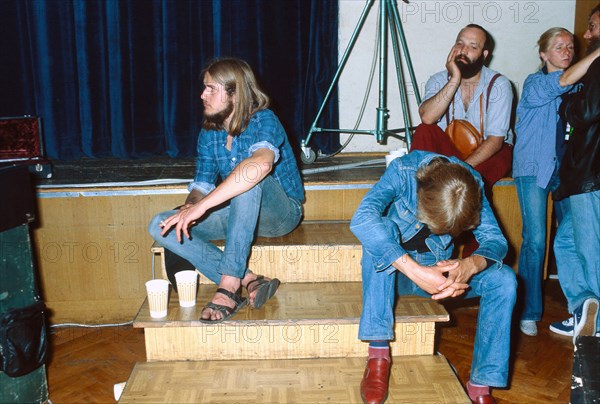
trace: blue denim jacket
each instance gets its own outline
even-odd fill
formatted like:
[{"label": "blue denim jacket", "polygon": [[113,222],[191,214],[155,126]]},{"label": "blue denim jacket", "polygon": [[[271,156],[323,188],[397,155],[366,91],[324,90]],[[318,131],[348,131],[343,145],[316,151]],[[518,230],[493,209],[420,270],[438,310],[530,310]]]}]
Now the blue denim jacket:
[{"label": "blue denim jacket", "polygon": [[219,180],[227,178],[238,164],[260,148],[267,148],[275,153],[274,168],[270,175],[281,185],[288,196],[301,203],[304,201],[304,189],[294,154],[285,131],[279,120],[271,110],[267,109],[256,112],[251,118],[246,129],[232,140],[231,152],[226,148],[227,132],[201,129],[197,145],[197,158],[195,180],[187,187],[191,191],[195,189],[205,194],[210,193],[216,186]]},{"label": "blue denim jacket", "polygon": [[[370,255],[377,271],[388,269],[399,257],[407,254],[400,242],[406,242],[416,235],[425,225],[417,220],[417,188],[416,173],[419,167],[429,164],[433,158],[440,157],[463,165],[469,169],[483,190],[483,184],[480,174],[466,164],[454,157],[446,157],[431,152],[415,151],[392,161],[379,181],[365,196],[350,223],[351,230],[362,243],[364,251]],[[507,243],[499,227],[488,201],[482,191],[482,207],[480,224],[473,232],[480,247],[473,253],[501,264],[507,252]],[[439,235],[431,234],[426,240],[427,245],[438,261],[450,258],[453,248],[453,238],[449,235]],[[388,270],[392,272],[396,269],[392,267]]]}]

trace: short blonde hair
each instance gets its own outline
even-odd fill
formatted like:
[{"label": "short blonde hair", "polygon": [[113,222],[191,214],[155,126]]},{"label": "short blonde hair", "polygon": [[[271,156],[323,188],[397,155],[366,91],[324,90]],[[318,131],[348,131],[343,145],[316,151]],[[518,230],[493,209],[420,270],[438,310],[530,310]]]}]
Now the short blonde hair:
[{"label": "short blonde hair", "polygon": [[[544,32],[540,37],[537,42],[538,47],[540,55],[543,52],[548,52],[553,43],[554,39],[561,34],[566,34],[573,38],[573,34],[568,30],[562,27],[553,27]],[[545,62],[542,60],[541,68],[545,65]]]},{"label": "short blonde hair", "polygon": [[416,173],[417,185],[417,212],[418,220],[427,225],[433,234],[448,234],[455,238],[466,230],[472,230],[480,224],[480,215],[482,204],[482,192],[481,188],[469,170],[459,163],[453,163],[443,158],[435,158],[429,164],[420,168]]},{"label": "short blonde hair", "polygon": [[[207,72],[214,81],[224,86],[225,90],[229,97],[235,96],[236,100],[230,126],[227,130],[230,135],[235,136],[239,135],[247,126],[252,115],[261,110],[268,108],[269,104],[269,97],[262,91],[252,70],[246,62],[237,58],[221,58],[212,60],[202,72],[203,79]],[[216,125],[205,121],[204,126],[209,129],[222,129],[215,127],[210,127]]]}]

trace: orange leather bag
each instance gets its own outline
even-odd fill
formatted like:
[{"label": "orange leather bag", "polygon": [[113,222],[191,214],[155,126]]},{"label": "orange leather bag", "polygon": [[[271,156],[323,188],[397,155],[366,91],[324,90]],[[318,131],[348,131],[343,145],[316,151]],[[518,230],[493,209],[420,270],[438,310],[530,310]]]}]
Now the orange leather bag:
[{"label": "orange leather bag", "polygon": [[[482,94],[479,98],[480,110],[480,125],[479,132],[468,120],[454,119],[454,99],[452,102],[452,120],[447,124],[446,133],[460,154],[460,158],[463,160],[470,156],[481,144],[484,139],[484,115]],[[486,111],[488,105],[492,86],[495,81],[501,74],[496,74],[490,81],[487,91],[486,106]],[[446,113],[447,120],[449,119]]]},{"label": "orange leather bag", "polygon": [[460,154],[460,158],[464,160],[476,150],[483,141],[483,111],[481,111],[480,130],[479,132],[468,120],[453,119],[446,128],[446,133]]}]

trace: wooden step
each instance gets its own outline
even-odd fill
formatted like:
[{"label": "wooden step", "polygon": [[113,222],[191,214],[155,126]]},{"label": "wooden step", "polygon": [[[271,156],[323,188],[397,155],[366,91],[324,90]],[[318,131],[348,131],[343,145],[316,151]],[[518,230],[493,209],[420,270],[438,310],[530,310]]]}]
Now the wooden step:
[{"label": "wooden step", "polygon": [[[366,344],[358,340],[358,327],[362,306],[362,286],[360,282],[321,282],[317,283],[287,283],[281,285],[276,295],[258,311],[246,306],[230,320],[219,324],[205,324],[198,321],[202,308],[212,297],[216,289],[215,285],[199,285],[197,305],[188,309],[179,306],[176,293],[171,293],[167,317],[163,320],[150,318],[147,300],[142,306],[134,321],[134,327],[144,328],[147,361],[202,360],[319,358],[362,356],[366,351]],[[396,309],[395,341],[391,342],[394,355],[411,355],[432,354],[434,350],[435,323],[449,321],[449,315],[441,304],[430,299],[412,296],[399,299]]]},{"label": "wooden step", "polygon": [[[309,403],[324,402],[347,403],[361,403],[360,386],[365,364],[364,358],[357,358],[232,361],[173,362],[155,362],[137,363],[118,403]],[[471,403],[445,357],[436,355],[394,357],[390,380],[388,403]]]},{"label": "wooden step", "polygon": [[[361,281],[361,271],[360,262],[362,255],[362,250],[359,242],[350,230],[348,221],[340,221],[328,222],[316,221],[312,222],[304,222],[290,234],[280,237],[268,238],[258,237],[253,247],[249,262],[249,266],[252,271],[272,278],[276,277],[283,282],[330,282],[341,281],[352,282]],[[152,250],[162,271],[154,276],[165,278],[163,248],[154,243]],[[213,283],[201,275],[199,282],[207,284]],[[216,245],[222,248],[225,241],[215,241]]]}]

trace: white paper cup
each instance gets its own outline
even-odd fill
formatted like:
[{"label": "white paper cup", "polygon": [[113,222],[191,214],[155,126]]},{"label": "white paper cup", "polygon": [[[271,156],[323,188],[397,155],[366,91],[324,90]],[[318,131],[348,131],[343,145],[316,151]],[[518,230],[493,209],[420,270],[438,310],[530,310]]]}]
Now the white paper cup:
[{"label": "white paper cup", "polygon": [[393,160],[399,156],[389,154],[385,156],[386,166],[386,167],[390,167],[389,166],[392,161]]},{"label": "white paper cup", "polygon": [[179,271],[175,275],[179,300],[180,307],[193,307],[196,303],[197,286],[198,278],[198,273],[194,270]]},{"label": "white paper cup", "polygon": [[399,156],[403,156],[409,153],[406,147],[402,147],[395,151]]},{"label": "white paper cup", "polygon": [[161,279],[146,281],[146,285],[150,314],[152,318],[161,318],[167,316],[168,298],[168,288],[169,284],[168,281]]},{"label": "white paper cup", "polygon": [[392,160],[407,154],[407,149],[405,148],[399,148],[398,150],[394,150],[390,151],[388,155],[385,156],[386,163],[386,167],[388,167]]}]

